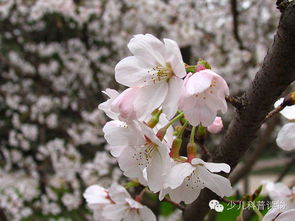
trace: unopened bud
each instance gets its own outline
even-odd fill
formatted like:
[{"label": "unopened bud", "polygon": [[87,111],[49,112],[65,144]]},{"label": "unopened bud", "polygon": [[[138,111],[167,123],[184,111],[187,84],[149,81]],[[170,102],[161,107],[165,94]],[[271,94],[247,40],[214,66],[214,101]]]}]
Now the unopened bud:
[{"label": "unopened bud", "polygon": [[199,60],[196,66],[196,72],[207,69],[211,69],[211,68],[210,64],[206,61],[202,59],[199,59]]},{"label": "unopened bud", "polygon": [[285,97],[283,103],[281,103],[285,106],[291,106],[295,104],[295,92],[291,92],[293,93],[290,93]]}]

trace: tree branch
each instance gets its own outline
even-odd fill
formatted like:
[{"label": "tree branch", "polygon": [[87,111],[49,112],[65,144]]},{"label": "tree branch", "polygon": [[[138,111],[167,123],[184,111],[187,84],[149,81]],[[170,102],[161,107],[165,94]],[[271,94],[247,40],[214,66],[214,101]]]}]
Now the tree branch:
[{"label": "tree branch", "polygon": [[[281,94],[295,78],[295,64],[294,60],[295,54],[295,6],[294,2],[290,2],[288,6],[282,12],[278,29],[272,45],[267,54],[261,67],[251,85],[243,97],[245,101],[245,107],[237,111],[219,148],[213,154],[212,162],[223,162],[229,164],[233,169],[248,149],[251,143],[255,138],[260,127],[264,119],[272,107],[274,102],[278,99]],[[187,207],[184,213],[184,220],[189,221],[194,221],[203,220],[209,209],[208,205],[209,201],[217,196],[206,188],[201,193],[199,197],[194,203]]]}]

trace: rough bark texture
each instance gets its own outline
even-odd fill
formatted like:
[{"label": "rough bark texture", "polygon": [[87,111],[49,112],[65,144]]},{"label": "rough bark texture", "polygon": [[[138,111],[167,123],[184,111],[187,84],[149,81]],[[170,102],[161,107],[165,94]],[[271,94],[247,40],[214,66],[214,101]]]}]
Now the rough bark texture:
[{"label": "rough bark texture", "polygon": [[[212,162],[225,162],[234,168],[248,149],[251,143],[255,138],[260,127],[265,117],[281,94],[295,78],[295,64],[294,60],[295,56],[295,2],[290,2],[285,8],[279,7],[282,12],[277,32],[272,45],[267,54],[261,67],[251,85],[242,98],[244,104],[243,108],[239,109],[236,113],[219,148],[213,154]],[[208,204],[210,200],[214,198],[218,199],[217,196],[207,189],[204,189],[201,193],[198,199],[184,211],[184,221],[202,221],[209,210]]]}]

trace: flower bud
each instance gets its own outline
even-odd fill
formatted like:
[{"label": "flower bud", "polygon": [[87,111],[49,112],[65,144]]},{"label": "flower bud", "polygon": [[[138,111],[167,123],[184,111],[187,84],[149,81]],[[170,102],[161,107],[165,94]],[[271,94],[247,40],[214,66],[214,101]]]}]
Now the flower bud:
[{"label": "flower bud", "polygon": [[295,104],[295,92],[291,92],[293,93],[289,93],[284,99],[283,104],[285,106],[291,106]]},{"label": "flower bud", "polygon": [[219,133],[222,130],[223,126],[222,118],[220,117],[216,117],[214,121],[211,125],[209,125],[207,129],[210,133],[215,134]]}]

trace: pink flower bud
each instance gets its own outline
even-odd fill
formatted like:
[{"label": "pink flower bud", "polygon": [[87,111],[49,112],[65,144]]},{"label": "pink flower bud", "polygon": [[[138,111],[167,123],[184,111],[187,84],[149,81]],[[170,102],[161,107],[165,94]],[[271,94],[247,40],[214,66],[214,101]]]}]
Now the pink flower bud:
[{"label": "pink flower bud", "polygon": [[215,134],[219,133],[222,130],[223,126],[222,118],[220,117],[216,117],[213,123],[209,126],[208,127],[207,129],[210,133]]},{"label": "pink flower bud", "polygon": [[122,119],[131,120],[136,119],[136,113],[134,107],[134,102],[138,94],[138,88],[129,88],[125,90],[119,95],[119,96],[115,98],[111,105],[111,110],[114,112],[119,113],[120,118]]}]

